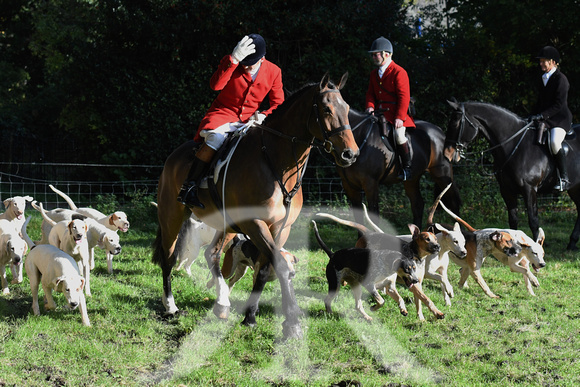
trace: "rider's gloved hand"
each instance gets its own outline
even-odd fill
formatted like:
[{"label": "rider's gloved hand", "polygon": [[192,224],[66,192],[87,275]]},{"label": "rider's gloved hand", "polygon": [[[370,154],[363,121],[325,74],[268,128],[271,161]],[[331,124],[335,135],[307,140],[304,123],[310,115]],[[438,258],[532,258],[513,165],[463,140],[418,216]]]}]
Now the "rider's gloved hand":
[{"label": "rider's gloved hand", "polygon": [[541,114],[532,115],[527,118],[527,122],[536,122],[540,121],[544,119],[543,115],[540,113]]},{"label": "rider's gloved hand", "polygon": [[374,112],[374,108],[370,107],[368,108],[364,111],[368,114],[373,114]]},{"label": "rider's gloved hand", "polygon": [[233,51],[231,55],[233,60],[238,63],[240,62],[248,56],[256,52],[255,48],[255,44],[253,43],[253,39],[247,36],[245,36],[236,46]]}]

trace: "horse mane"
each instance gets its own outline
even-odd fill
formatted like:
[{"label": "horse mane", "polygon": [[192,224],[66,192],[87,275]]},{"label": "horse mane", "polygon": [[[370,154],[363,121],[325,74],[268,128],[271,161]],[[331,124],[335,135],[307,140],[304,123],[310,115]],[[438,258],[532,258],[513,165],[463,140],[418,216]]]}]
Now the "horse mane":
[{"label": "horse mane", "polygon": [[[295,91],[289,93],[289,95],[285,98],[284,102],[280,105],[267,117],[266,121],[269,121],[271,119],[275,119],[285,114],[294,103],[297,99],[301,98],[304,94],[315,86],[318,86],[318,83],[313,82],[304,85],[299,89]],[[336,87],[331,80],[326,86],[330,89],[336,89]]]},{"label": "horse mane", "polygon": [[468,101],[464,103],[466,103],[474,105],[484,105],[501,111],[517,120],[521,120],[524,119],[506,108],[490,103],[479,101]]}]

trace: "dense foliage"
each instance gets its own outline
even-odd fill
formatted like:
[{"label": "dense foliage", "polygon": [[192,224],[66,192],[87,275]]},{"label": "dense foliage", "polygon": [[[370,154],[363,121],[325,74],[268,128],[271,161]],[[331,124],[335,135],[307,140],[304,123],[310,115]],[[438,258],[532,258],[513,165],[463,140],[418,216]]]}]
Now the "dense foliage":
[{"label": "dense foliage", "polygon": [[217,94],[208,87],[208,81],[221,57],[229,53],[243,34],[258,32],[267,39],[267,58],[282,67],[285,89],[290,92],[309,82],[318,81],[327,70],[336,80],[347,70],[351,76],[343,95],[353,108],[361,109],[371,67],[366,51],[376,37],[383,35],[394,41],[394,59],[409,72],[420,118],[445,126],[449,109],[445,101],[452,97],[493,102],[523,115],[527,114],[534,99],[531,80],[538,70],[534,55],[544,44],[554,44],[563,55],[562,67],[572,86],[569,101],[574,114],[580,105],[580,72],[574,64],[580,61],[572,11],[579,1],[483,0],[447,1],[445,7],[438,1],[425,1],[420,13],[425,22],[422,36],[418,38],[413,27],[416,8],[409,1],[365,0],[273,1],[159,0],[3,0],[0,28],[0,140],[5,146],[0,161],[69,162],[93,162],[119,164],[160,164],[176,145],[191,137],[205,111]]}]

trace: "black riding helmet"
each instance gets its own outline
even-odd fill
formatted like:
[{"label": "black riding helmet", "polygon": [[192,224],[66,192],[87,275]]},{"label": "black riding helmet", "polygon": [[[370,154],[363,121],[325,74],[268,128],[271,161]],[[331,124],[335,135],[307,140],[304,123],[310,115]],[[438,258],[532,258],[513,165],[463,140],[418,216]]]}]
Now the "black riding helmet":
[{"label": "black riding helmet", "polygon": [[555,47],[551,46],[546,46],[541,49],[539,53],[536,57],[536,59],[544,58],[553,60],[557,63],[561,62],[560,61],[560,56],[558,51]]},{"label": "black riding helmet", "polygon": [[378,38],[372,43],[370,50],[368,51],[369,53],[386,51],[387,52],[392,53],[393,51],[393,47],[390,41],[384,37],[382,36]]},{"label": "black riding helmet", "polygon": [[266,52],[266,45],[265,41],[261,35],[257,34],[249,34],[248,36],[252,39],[255,46],[255,53],[249,55],[240,62],[241,65],[246,66],[251,66],[258,62],[261,58],[265,56]]}]

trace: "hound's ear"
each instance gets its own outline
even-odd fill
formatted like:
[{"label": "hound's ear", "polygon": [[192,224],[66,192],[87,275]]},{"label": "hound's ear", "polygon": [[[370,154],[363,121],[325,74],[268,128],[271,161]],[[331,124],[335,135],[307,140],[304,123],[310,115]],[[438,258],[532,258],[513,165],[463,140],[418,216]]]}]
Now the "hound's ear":
[{"label": "hound's ear", "polygon": [[84,289],[85,283],[85,279],[81,277],[80,279],[81,281],[81,286],[80,290],[82,291]]},{"label": "hound's ear", "polygon": [[496,242],[501,240],[502,238],[502,236],[500,232],[496,231],[489,235],[490,240],[494,241]]},{"label": "hound's ear", "polygon": [[453,97],[451,101],[449,100],[447,101],[449,105],[455,109],[455,110],[459,110],[459,104],[457,100]]},{"label": "hound's ear", "polygon": [[460,224],[457,222],[455,222],[453,230],[456,232],[460,232],[461,230]]},{"label": "hound's ear", "polygon": [[343,74],[339,83],[337,87],[337,89],[341,90],[345,85],[349,75],[348,71]]},{"label": "hound's ear", "polygon": [[3,203],[5,207],[5,209],[8,209],[9,206],[12,201],[12,198],[7,198],[9,199],[5,199],[3,202]]},{"label": "hound's ear", "polygon": [[540,227],[538,237],[536,242],[543,246],[545,239],[545,234],[544,230]]},{"label": "hound's ear", "polygon": [[53,280],[53,284],[56,291],[60,291],[59,288],[61,286],[62,280],[63,282],[65,278],[63,277],[58,277]]},{"label": "hound's ear", "polygon": [[523,236],[520,236],[519,240],[518,241],[518,242],[521,246],[530,247],[530,245]]},{"label": "hound's ear", "polygon": [[24,196],[24,199],[29,202],[32,202],[34,200],[33,197],[29,196]]},{"label": "hound's ear", "polygon": [[413,239],[417,237],[420,233],[421,232],[419,228],[419,227],[414,224],[408,224],[408,227],[411,232],[412,236],[413,234]]}]

